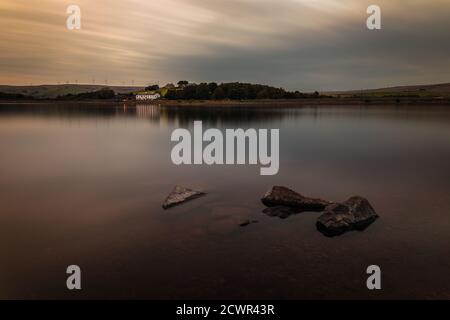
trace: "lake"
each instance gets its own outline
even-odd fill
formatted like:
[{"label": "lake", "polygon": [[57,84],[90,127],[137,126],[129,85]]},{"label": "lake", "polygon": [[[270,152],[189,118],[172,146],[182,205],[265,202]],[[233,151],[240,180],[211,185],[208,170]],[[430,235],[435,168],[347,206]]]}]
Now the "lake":
[{"label": "lake", "polygon": [[[148,105],[126,106],[119,104],[1,104],[0,112],[0,299],[86,298],[171,299],[180,298],[203,299],[450,299],[450,107],[369,106],[291,107],[201,107],[197,108]],[[277,176],[260,176],[259,165],[211,166],[204,165],[178,166],[171,163],[171,132],[177,128],[192,128],[194,120],[202,120],[204,128],[280,129],[280,167]],[[363,232],[351,232],[329,239],[316,230],[315,223],[320,213],[306,212],[283,219],[264,215],[261,196],[274,185],[287,186],[305,195],[341,202],[354,195],[365,196],[381,217]],[[208,192],[206,196],[164,211],[160,205],[176,184]],[[373,264],[381,266],[383,290],[371,291],[366,288],[366,267]],[[82,291],[69,291],[66,287],[66,267],[74,264],[82,268]],[[244,228],[238,225],[245,219],[259,221]]]}]

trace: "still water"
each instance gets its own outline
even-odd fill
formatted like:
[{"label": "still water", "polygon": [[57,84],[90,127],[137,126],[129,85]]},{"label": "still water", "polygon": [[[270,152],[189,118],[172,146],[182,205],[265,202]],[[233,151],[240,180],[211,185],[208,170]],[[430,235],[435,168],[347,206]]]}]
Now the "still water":
[{"label": "still water", "polygon": [[[450,109],[433,107],[399,107],[207,108],[174,108],[143,105],[128,107],[121,105],[12,105],[2,104],[0,108],[0,298],[88,298],[187,298],[320,299],[324,298],[391,299],[409,298],[450,299]],[[260,176],[258,166],[176,166],[172,164],[170,134],[177,127],[192,128],[194,120],[202,120],[204,128],[280,129],[280,171],[276,176]],[[320,213],[303,213],[284,220],[266,216],[259,198],[273,185],[284,185],[306,195],[340,202],[356,194],[367,197],[381,218],[363,232],[351,232],[335,238],[326,238],[315,229],[315,222]],[[175,184],[205,191],[209,195],[165,211],[160,205]],[[66,290],[66,268],[74,263],[82,269],[82,291],[75,292]],[[366,267],[373,264],[380,265],[382,272],[382,291],[369,291],[366,287]],[[243,219],[259,221],[246,227],[238,226]]]}]

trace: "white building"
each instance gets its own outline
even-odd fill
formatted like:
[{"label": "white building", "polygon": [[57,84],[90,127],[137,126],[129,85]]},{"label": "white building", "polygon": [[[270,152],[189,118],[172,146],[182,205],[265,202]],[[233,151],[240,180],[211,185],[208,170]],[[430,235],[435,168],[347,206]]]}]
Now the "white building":
[{"label": "white building", "polygon": [[136,94],[135,96],[136,100],[140,101],[147,100],[155,100],[161,98],[161,95],[158,93],[154,94]]}]

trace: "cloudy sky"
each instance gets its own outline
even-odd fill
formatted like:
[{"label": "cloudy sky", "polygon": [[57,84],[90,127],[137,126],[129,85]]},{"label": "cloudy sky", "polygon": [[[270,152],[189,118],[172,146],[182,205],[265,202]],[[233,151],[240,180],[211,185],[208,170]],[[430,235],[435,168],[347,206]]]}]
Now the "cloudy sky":
[{"label": "cloudy sky", "polygon": [[[0,0],[0,84],[45,84],[62,82],[95,83],[128,84],[144,85],[154,82],[161,84],[185,79],[196,82],[207,81],[225,82],[236,81],[261,83],[306,91],[372,88],[399,85],[450,82],[450,0],[172,0]],[[367,8],[371,4],[378,4],[382,10],[382,30],[371,31],[366,28]],[[67,30],[66,25],[66,9],[71,3],[81,7],[81,30]]]}]

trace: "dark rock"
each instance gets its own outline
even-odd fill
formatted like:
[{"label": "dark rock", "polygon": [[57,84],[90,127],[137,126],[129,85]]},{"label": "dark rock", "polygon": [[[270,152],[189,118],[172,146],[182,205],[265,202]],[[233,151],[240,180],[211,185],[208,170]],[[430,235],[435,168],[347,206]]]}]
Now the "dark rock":
[{"label": "dark rock", "polygon": [[275,186],[265,194],[262,199],[263,204],[269,207],[281,206],[293,208],[298,212],[307,211],[314,211],[319,212],[324,210],[331,203],[327,201],[320,199],[309,198],[302,195],[292,190],[285,187],[279,186]]},{"label": "dark rock", "polygon": [[343,203],[338,203],[329,205],[318,219],[316,225],[317,229],[325,235],[330,237],[340,235],[348,231],[355,230],[364,230],[379,217],[367,199],[355,195]]},{"label": "dark rock", "polygon": [[199,197],[205,195],[206,193],[189,189],[180,186],[176,186],[169,195],[164,202],[162,206],[165,210],[171,207]]},{"label": "dark rock", "polygon": [[239,226],[244,227],[254,223],[256,223],[259,221],[255,220],[246,220],[242,221],[239,225]]},{"label": "dark rock", "polygon": [[291,215],[301,212],[292,208],[284,206],[276,206],[274,207],[270,207],[263,210],[263,213],[269,216],[274,217],[278,217],[282,219],[286,219],[287,218]]}]

